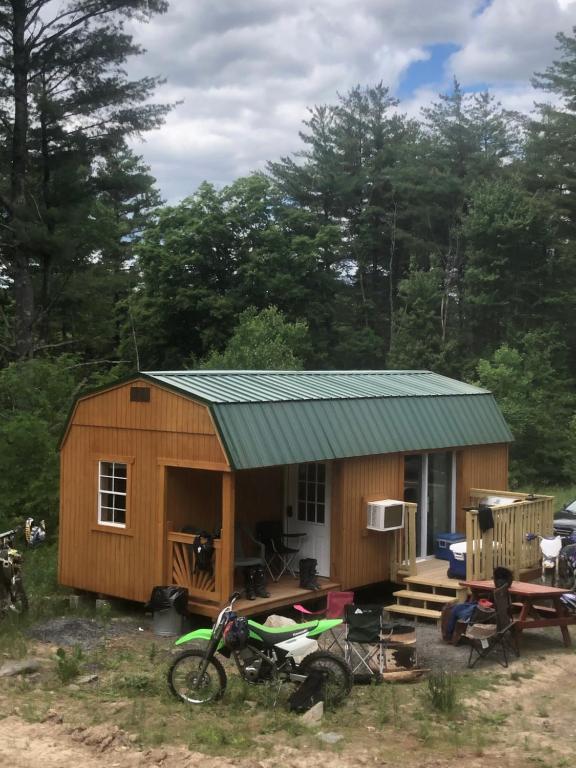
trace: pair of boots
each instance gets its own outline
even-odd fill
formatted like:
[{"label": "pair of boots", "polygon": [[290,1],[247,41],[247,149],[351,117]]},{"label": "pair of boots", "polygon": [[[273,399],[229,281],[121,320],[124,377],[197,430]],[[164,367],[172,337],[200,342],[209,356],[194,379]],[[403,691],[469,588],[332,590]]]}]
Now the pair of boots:
[{"label": "pair of boots", "polygon": [[304,558],[299,561],[300,588],[312,590],[316,590],[320,589],[320,585],[318,583],[318,576],[316,570],[317,564],[317,560],[312,558]]},{"label": "pair of boots", "polygon": [[270,593],[266,589],[266,577],[264,569],[262,566],[249,566],[244,568],[245,590],[247,600],[253,600],[257,598],[266,598],[270,597]]}]

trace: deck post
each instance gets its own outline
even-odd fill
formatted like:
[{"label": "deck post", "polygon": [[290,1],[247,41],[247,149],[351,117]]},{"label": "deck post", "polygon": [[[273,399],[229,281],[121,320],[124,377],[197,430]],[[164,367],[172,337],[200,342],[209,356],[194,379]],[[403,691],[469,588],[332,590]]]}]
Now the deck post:
[{"label": "deck post", "polygon": [[223,472],[222,477],[222,526],[221,535],[222,549],[221,553],[222,573],[220,582],[221,586],[221,600],[225,600],[232,594],[234,587],[234,555],[235,545],[234,541],[235,527],[235,472]]}]

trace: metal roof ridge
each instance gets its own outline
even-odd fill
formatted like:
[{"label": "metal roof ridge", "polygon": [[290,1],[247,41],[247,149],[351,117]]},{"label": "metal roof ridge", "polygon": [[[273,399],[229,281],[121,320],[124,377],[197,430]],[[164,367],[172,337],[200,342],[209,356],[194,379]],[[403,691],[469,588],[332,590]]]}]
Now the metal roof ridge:
[{"label": "metal roof ridge", "polygon": [[252,369],[212,369],[208,370],[202,369],[166,370],[143,371],[139,373],[146,375],[155,376],[166,375],[175,376],[194,375],[192,376],[226,375],[288,375],[292,376],[305,375],[388,375],[411,374],[423,374],[439,376],[446,378],[450,378],[427,369],[356,369],[306,370],[276,370],[264,369],[260,370]]}]

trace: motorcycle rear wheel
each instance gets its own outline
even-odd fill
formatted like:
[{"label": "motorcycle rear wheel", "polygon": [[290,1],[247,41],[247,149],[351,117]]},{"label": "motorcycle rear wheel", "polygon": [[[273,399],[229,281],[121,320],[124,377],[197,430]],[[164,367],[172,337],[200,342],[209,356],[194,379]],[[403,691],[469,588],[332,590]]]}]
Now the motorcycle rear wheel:
[{"label": "motorcycle rear wheel", "polygon": [[308,675],[313,671],[322,673],[324,677],[323,701],[328,708],[340,704],[351,692],[353,684],[353,676],[348,664],[341,658],[327,651],[317,651],[305,657],[299,667],[298,673]]},{"label": "motorcycle rear wheel", "polygon": [[29,602],[22,581],[18,580],[12,587],[11,600],[11,609],[17,613],[23,613],[27,611],[29,607]]},{"label": "motorcycle rear wheel", "polygon": [[205,704],[219,700],[225,692],[227,681],[225,670],[219,660],[215,658],[210,659],[201,680],[198,672],[206,659],[202,650],[189,650],[177,656],[170,666],[168,673],[168,681],[169,689],[175,697],[188,704]]}]

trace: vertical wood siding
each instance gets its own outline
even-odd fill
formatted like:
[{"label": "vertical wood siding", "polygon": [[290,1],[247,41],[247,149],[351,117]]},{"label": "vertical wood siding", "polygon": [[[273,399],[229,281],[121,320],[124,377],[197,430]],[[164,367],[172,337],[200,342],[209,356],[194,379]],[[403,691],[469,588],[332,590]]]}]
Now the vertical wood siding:
[{"label": "vertical wood siding", "polygon": [[341,460],[334,463],[333,479],[332,534],[331,548],[332,558],[331,579],[341,583],[343,588],[353,588],[389,579],[390,570],[390,534],[368,531],[366,527],[366,500],[393,498],[401,499],[403,492],[403,455],[391,454]]},{"label": "vertical wood siding", "polygon": [[457,490],[456,529],[462,533],[466,532],[465,512],[463,507],[470,505],[470,488],[485,488],[506,491],[508,487],[508,445],[504,444],[468,447],[457,452]]},{"label": "vertical wood siding", "polygon": [[[169,470],[159,464],[159,459],[181,462],[203,462],[217,469],[226,468],[227,462],[206,407],[153,386],[149,403],[130,402],[130,384],[79,401],[61,452],[61,494],[59,576],[61,583],[76,588],[139,601],[147,601],[152,586],[163,583],[164,577],[166,539],[162,517],[164,491],[162,479]],[[98,460],[130,461],[126,530],[97,528],[98,477]]]}]

